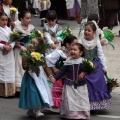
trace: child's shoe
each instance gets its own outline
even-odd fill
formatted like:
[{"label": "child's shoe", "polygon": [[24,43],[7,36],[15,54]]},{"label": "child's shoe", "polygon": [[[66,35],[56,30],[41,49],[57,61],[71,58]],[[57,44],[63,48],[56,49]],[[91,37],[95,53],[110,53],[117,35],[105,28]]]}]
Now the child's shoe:
[{"label": "child's shoe", "polygon": [[35,114],[35,117],[38,118],[44,116],[43,112],[42,114],[40,110],[37,110]]},{"label": "child's shoe", "polygon": [[34,117],[35,116],[35,112],[34,114],[33,109],[31,109],[27,111],[27,115],[30,117]]}]

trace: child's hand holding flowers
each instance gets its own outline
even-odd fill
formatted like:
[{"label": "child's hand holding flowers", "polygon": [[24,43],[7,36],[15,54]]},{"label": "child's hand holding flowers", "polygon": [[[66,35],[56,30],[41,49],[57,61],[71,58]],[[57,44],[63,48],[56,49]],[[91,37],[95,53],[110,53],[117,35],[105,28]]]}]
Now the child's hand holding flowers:
[{"label": "child's hand holding flowers", "polygon": [[5,45],[3,48],[3,55],[4,55],[10,52],[12,48],[11,45]]},{"label": "child's hand holding flowers", "polygon": [[82,79],[83,81],[85,77],[85,73],[83,72],[81,72],[78,77],[78,78],[81,82]]},{"label": "child's hand holding flowers", "polygon": [[79,78],[75,81],[76,84],[80,81],[84,79],[86,75],[88,75],[97,71],[97,69],[92,62],[86,59],[84,60],[83,61],[81,67],[81,71],[82,71],[80,75],[79,74]]},{"label": "child's hand holding flowers", "polygon": [[82,66],[82,71],[88,73],[86,74],[90,74],[93,73],[97,71],[97,69],[94,65],[90,60],[85,59],[84,61],[83,59]]}]

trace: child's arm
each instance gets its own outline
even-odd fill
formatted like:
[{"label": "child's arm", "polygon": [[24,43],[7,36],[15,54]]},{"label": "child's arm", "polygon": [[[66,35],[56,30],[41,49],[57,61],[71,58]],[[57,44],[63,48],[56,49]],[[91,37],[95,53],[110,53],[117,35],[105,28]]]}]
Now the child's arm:
[{"label": "child's arm", "polygon": [[108,45],[108,40],[104,38],[104,34],[102,30],[99,28],[100,32],[100,42],[102,46]]},{"label": "child's arm", "polygon": [[102,38],[101,37],[100,42],[102,46],[108,45],[108,40],[104,38]]},{"label": "child's arm", "polygon": [[60,70],[54,66],[54,67],[51,68],[54,74],[55,72],[55,74]]},{"label": "child's arm", "polygon": [[67,66],[63,66],[57,74],[53,77],[54,76],[49,76],[51,82],[53,83],[61,78],[65,75],[67,68]]},{"label": "child's arm", "polygon": [[16,42],[15,45],[17,47],[24,51],[28,50],[27,49],[27,48],[23,46]]},{"label": "child's arm", "polygon": [[55,76],[54,76],[56,80],[58,80],[63,77],[66,73],[67,69],[67,65],[62,66],[61,68]]},{"label": "child's arm", "polygon": [[29,69],[29,68],[26,57],[24,55],[22,58],[22,66],[24,70],[28,71]]},{"label": "child's arm", "polygon": [[97,44],[97,48],[98,58],[99,58],[102,65],[102,67],[103,71],[107,71],[106,59],[104,55],[103,50],[101,44]]},{"label": "child's arm", "polygon": [[46,63],[43,67],[44,70],[46,74],[49,78],[52,83],[54,83],[56,81],[52,74],[51,70],[50,69],[47,65]]},{"label": "child's arm", "polygon": [[56,47],[53,40],[52,39],[51,35],[49,34],[51,33],[45,32],[44,34],[46,41],[50,46],[52,49],[56,49]]},{"label": "child's arm", "polygon": [[45,72],[48,77],[52,75],[52,71],[50,69],[47,65],[46,63],[43,67],[43,68]]}]

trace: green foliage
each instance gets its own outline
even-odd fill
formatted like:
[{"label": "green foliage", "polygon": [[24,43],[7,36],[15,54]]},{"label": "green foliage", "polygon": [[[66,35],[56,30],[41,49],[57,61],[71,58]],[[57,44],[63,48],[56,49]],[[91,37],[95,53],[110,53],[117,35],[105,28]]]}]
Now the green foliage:
[{"label": "green foliage", "polygon": [[48,50],[50,48],[49,44],[43,43],[44,44],[39,44],[36,46],[35,47],[34,51],[37,52],[42,53],[40,54],[45,54]]},{"label": "green foliage", "polygon": [[15,42],[19,42],[23,37],[21,32],[13,31],[10,33],[10,43]]},{"label": "green foliage", "polygon": [[64,39],[68,36],[73,35],[71,29],[70,30],[69,26],[66,27],[61,31],[57,33],[56,37],[62,37],[60,38]]},{"label": "green foliage", "polygon": [[110,42],[112,42],[115,36],[113,32],[109,29],[105,29],[104,31],[103,29],[104,37]]},{"label": "green foliage", "polygon": [[[87,73],[88,75],[97,71],[97,69],[91,61],[87,59],[83,60],[81,68],[81,71]],[[83,81],[78,78],[75,82],[77,84],[79,83],[77,82]]]},{"label": "green foliage", "polygon": [[87,72],[85,73],[89,74],[93,73],[97,71],[97,69],[91,61],[87,60],[83,60],[82,64],[82,68],[81,68],[83,72]]}]

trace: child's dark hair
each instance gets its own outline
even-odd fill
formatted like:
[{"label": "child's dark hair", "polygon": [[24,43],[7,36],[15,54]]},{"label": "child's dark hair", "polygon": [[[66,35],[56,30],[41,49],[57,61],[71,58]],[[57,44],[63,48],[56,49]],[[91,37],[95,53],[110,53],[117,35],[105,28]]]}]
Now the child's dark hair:
[{"label": "child's dark hair", "polygon": [[92,21],[92,20],[96,21],[96,24],[98,22],[100,18],[99,18],[98,14],[91,14],[89,15],[88,16],[87,21]]},{"label": "child's dark hair", "polygon": [[70,44],[76,39],[78,38],[74,36],[67,36],[63,41],[62,46],[65,46],[65,48],[67,43]]},{"label": "child's dark hair", "polygon": [[39,37],[35,37],[35,39],[37,39],[39,43],[39,44],[43,44],[44,42],[44,40],[43,39]]},{"label": "child's dark hair", "polygon": [[83,52],[84,53],[80,56],[83,57],[85,56],[84,46],[80,43],[75,43],[71,46],[75,46],[74,45],[78,47],[79,50]]},{"label": "child's dark hair", "polygon": [[90,21],[86,23],[85,26],[85,27],[89,25],[90,25],[93,31],[95,32],[96,30],[97,29],[95,24],[91,21]]},{"label": "child's dark hair", "polygon": [[57,19],[57,15],[56,11],[52,10],[49,10],[46,15],[46,19],[49,20],[53,21],[53,20]]},{"label": "child's dark hair", "polygon": [[21,18],[24,18],[27,13],[30,13],[30,11],[26,10],[25,11],[21,11],[18,15],[18,18],[21,22]]},{"label": "child's dark hair", "polygon": [[0,12],[0,18],[3,16],[7,16],[8,17],[6,13],[2,12]]}]

